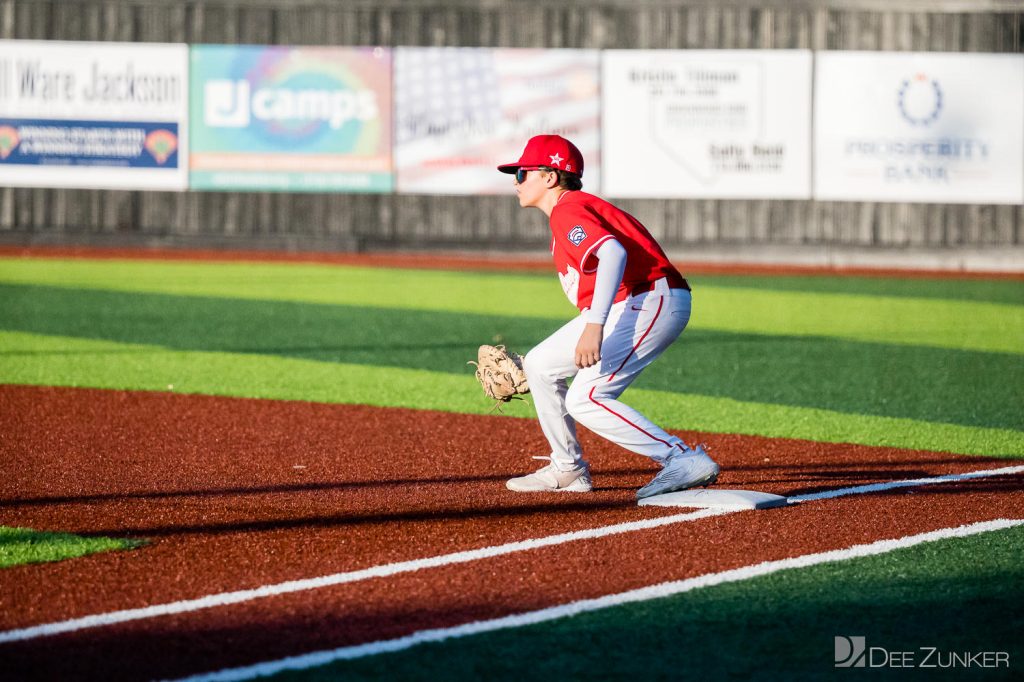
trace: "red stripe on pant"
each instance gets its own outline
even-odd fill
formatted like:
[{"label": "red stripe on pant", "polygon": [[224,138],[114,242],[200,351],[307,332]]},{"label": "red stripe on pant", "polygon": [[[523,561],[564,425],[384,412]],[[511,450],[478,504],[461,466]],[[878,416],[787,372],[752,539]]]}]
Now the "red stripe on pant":
[{"label": "red stripe on pant", "polygon": [[[650,438],[667,446],[672,448],[673,444],[669,443],[662,439],[656,437],[646,431],[626,418],[600,402],[594,396],[594,392],[597,387],[592,387],[588,395],[589,400],[596,405],[607,411]],[[609,377],[608,382],[610,382],[634,354],[653,328],[659,316],[663,306],[664,298],[659,299],[659,306],[651,323],[618,368]]]}]

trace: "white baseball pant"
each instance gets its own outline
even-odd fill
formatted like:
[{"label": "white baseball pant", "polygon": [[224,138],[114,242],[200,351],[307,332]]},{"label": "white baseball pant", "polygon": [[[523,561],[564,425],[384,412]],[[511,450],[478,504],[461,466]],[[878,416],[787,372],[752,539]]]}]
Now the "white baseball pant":
[{"label": "white baseball pant", "polygon": [[659,280],[652,291],[635,295],[612,306],[605,327],[599,364],[579,370],[575,364],[575,349],[586,323],[583,315],[576,317],[531,350],[524,359],[524,367],[542,430],[550,444],[552,462],[561,470],[572,469],[583,457],[576,431],[577,423],[622,447],[662,463],[670,453],[683,447],[681,439],[667,433],[638,412],[619,401],[618,397],[680,334],[689,322],[692,295],[685,289],[669,289],[664,280]]}]

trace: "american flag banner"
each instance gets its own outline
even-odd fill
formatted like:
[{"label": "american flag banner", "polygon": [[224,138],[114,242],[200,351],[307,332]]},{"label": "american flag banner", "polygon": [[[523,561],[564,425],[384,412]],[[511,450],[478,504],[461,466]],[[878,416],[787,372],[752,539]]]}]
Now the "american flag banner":
[{"label": "american flag banner", "polygon": [[397,192],[437,194],[512,194],[512,179],[496,170],[497,165],[518,159],[528,139],[537,134],[559,134],[573,141],[585,157],[584,188],[594,193],[600,189],[600,58],[597,50],[458,48],[397,48],[394,52],[395,160]]}]

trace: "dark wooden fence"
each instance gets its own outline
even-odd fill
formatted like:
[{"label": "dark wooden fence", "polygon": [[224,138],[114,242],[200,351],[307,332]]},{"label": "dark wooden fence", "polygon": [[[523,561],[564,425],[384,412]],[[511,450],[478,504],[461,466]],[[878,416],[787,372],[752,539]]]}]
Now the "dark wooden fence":
[{"label": "dark wooden fence", "polygon": [[[438,0],[263,1],[191,0],[0,0],[0,38],[156,42],[330,45],[555,47],[578,48],[709,48],[1001,52],[1024,52],[1024,2],[993,0],[905,0],[899,3],[876,0],[677,0],[561,0],[557,2]],[[513,198],[397,195],[157,192],[0,188],[0,242],[23,244],[175,245],[330,250],[435,248],[532,250],[547,245],[546,221],[536,211],[521,211]],[[792,245],[880,247],[1021,247],[1024,243],[1024,207],[1008,206],[757,200],[629,200],[620,203],[646,222],[670,250],[701,243],[722,246]]]}]

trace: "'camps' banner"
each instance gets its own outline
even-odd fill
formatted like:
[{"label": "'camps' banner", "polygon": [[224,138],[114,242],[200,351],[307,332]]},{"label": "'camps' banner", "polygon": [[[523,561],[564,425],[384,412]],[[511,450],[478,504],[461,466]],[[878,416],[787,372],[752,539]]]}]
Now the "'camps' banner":
[{"label": "'camps' banner", "polygon": [[1024,192],[1024,55],[925,53],[823,52],[817,56],[815,107],[815,194],[817,199],[979,203],[1022,203]]},{"label": "'camps' banner", "polygon": [[202,45],[191,48],[192,139],[191,146],[191,186],[196,189],[233,190],[388,192],[394,187],[391,165],[391,50],[380,48],[225,46]]},{"label": "'camps' banner", "polygon": [[603,53],[602,107],[603,119],[604,193],[617,197],[712,198],[810,198],[811,51],[639,50],[608,50]]},{"label": "'camps' banner", "polygon": [[186,45],[31,41],[0,41],[0,184],[14,186],[184,190],[187,184],[188,49]]},{"label": "'camps' banner", "polygon": [[559,133],[577,145],[584,156],[584,188],[592,192],[600,190],[601,162],[599,151],[599,58],[596,50],[457,48],[397,48],[395,55],[396,142],[395,153],[398,191],[412,193],[467,194],[512,194],[511,177],[497,172],[496,165],[517,160],[530,136],[543,133]]}]

